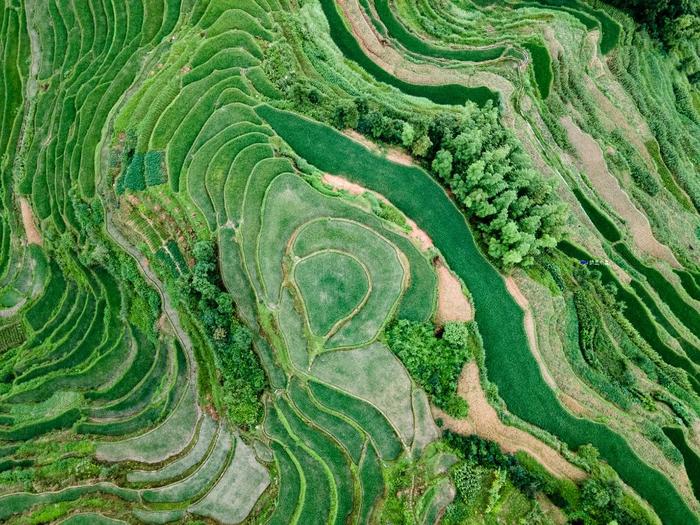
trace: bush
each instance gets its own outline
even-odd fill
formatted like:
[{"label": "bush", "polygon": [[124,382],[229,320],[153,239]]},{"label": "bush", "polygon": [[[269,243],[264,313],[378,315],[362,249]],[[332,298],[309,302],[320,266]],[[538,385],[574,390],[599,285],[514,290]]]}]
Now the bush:
[{"label": "bush", "polygon": [[7,351],[9,349],[17,347],[25,341],[26,337],[25,331],[23,325],[20,323],[15,323],[7,326],[0,327],[0,353]]},{"label": "bush", "polygon": [[148,186],[153,186],[165,183],[167,179],[163,169],[164,161],[164,155],[162,151],[150,151],[145,154],[144,160],[145,164],[145,184]]},{"label": "bush", "polygon": [[222,373],[223,399],[229,418],[235,425],[249,428],[262,420],[263,408],[260,399],[266,385],[266,377],[259,359],[253,347],[253,337],[250,331],[234,317],[234,309],[231,297],[225,290],[218,271],[214,245],[211,241],[201,240],[193,246],[194,265],[189,276],[184,279],[190,303],[190,307],[202,322],[210,341],[216,352]]},{"label": "bush", "polygon": [[435,404],[452,416],[460,418],[466,417],[468,408],[465,400],[456,394],[458,379],[463,366],[470,356],[468,327],[461,323],[447,323],[442,339],[436,336],[434,326],[428,322],[416,322],[402,319],[389,326],[386,333],[389,346],[402,362],[416,382],[424,388]]},{"label": "bush", "polygon": [[479,465],[502,470],[507,476],[513,485],[529,497],[532,497],[546,486],[546,480],[542,479],[525,468],[515,456],[510,454],[505,454],[497,443],[482,438],[476,435],[464,436],[447,430],[445,434],[445,441],[453,448],[468,462]]},{"label": "bush", "polygon": [[481,489],[481,477],[482,473],[480,468],[476,464],[469,462],[463,462],[456,467],[451,473],[453,482],[458,493],[461,498],[468,502],[473,501],[478,495]]},{"label": "bush", "polygon": [[141,191],[145,190],[146,186],[144,175],[144,158],[143,154],[135,154],[128,166],[124,175],[124,187],[129,190],[134,191]]}]

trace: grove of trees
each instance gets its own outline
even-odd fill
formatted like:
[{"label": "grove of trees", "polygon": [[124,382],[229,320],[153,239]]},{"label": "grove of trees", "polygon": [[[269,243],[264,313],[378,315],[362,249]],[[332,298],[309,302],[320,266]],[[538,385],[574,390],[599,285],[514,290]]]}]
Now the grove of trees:
[{"label": "grove of trees", "polygon": [[216,352],[224,394],[223,398],[230,420],[235,424],[244,428],[250,427],[262,420],[263,410],[260,398],[266,384],[266,377],[258,357],[253,348],[253,339],[250,330],[236,319],[231,296],[225,289],[219,276],[214,243],[206,240],[200,240],[192,247],[195,264],[190,274],[184,278],[189,297],[190,309],[196,313],[203,325]]},{"label": "grove of trees", "polygon": [[425,389],[433,403],[455,417],[466,417],[468,409],[467,402],[457,394],[457,382],[464,363],[469,359],[471,353],[469,345],[470,329],[467,324],[452,322],[445,325],[442,337],[436,337],[433,323],[427,322],[420,323],[403,319],[395,322],[386,329],[387,342],[392,351],[396,354],[407,369],[412,378]]},{"label": "grove of trees", "polygon": [[514,135],[499,122],[499,109],[489,103],[484,108],[468,102],[463,111],[440,112],[429,117],[419,114],[412,116],[401,115],[365,97],[359,97],[352,101],[346,100],[337,103],[331,113],[330,119],[335,126],[341,128],[350,127],[375,140],[403,146],[451,190],[457,201],[461,204],[479,233],[490,257],[504,268],[531,265],[542,250],[555,247],[561,236],[566,217],[566,206],[557,198],[553,182],[546,180],[532,168],[531,161]]}]

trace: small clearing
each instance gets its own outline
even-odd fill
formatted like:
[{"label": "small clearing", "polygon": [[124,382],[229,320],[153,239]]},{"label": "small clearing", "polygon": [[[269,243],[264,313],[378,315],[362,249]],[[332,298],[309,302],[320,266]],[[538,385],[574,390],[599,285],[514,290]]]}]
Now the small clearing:
[{"label": "small clearing", "polygon": [[401,148],[381,146],[373,142],[363,135],[355,130],[349,128],[344,130],[343,129],[343,134],[355,141],[361,144],[373,152],[384,156],[389,160],[395,163],[407,166],[414,166],[415,164],[413,159],[409,153]]},{"label": "small clearing", "polygon": [[560,118],[562,125],[566,128],[568,137],[576,150],[579,161],[579,166],[587,176],[594,189],[620,216],[627,224],[631,235],[638,248],[649,255],[664,260],[674,267],[679,269],[680,265],[669,248],[661,243],[655,238],[647,217],[635,207],[628,194],[623,190],[618,181],[608,170],[604,157],[599,145],[590,135],[585,133],[568,116]]},{"label": "small clearing", "polygon": [[[358,184],[352,182],[342,177],[325,173],[322,179],[324,183],[336,190],[342,190],[346,191],[352,195],[362,195],[365,193],[371,193],[377,198],[385,203],[390,204],[389,200],[382,195],[371,191]],[[405,218],[410,230],[408,236],[416,241],[422,250],[426,251],[433,248],[433,243],[429,236],[424,231],[420,229],[414,221],[407,217]],[[356,134],[364,140],[367,140],[359,134]]]},{"label": "small clearing", "polygon": [[436,319],[437,323],[441,325],[450,321],[457,321],[464,322],[472,320],[474,316],[472,307],[470,302],[463,292],[462,285],[458,278],[452,273],[439,257],[435,264],[438,281],[438,293]]},{"label": "small clearing", "polygon": [[501,422],[494,408],[490,406],[481,387],[478,365],[473,361],[466,364],[462,371],[458,386],[458,392],[469,404],[469,415],[467,419],[454,419],[433,406],[433,417],[443,419],[444,427],[454,432],[466,435],[476,434],[481,437],[497,442],[505,452],[512,453],[519,451],[525,452],[534,458],[554,475],[560,478],[566,478],[576,481],[584,479],[586,475],[582,470],[568,462],[560,453],[528,433],[517,428],[505,425]]},{"label": "small clearing", "polygon": [[35,222],[32,209],[25,197],[20,197],[19,200],[23,225],[27,239],[30,244],[35,244],[40,246],[44,244]]}]

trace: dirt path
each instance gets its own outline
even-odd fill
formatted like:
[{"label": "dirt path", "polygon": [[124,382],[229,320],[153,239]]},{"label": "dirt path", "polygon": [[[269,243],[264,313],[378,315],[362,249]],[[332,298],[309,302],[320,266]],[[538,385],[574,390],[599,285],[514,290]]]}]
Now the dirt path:
[{"label": "dirt path", "polygon": [[435,266],[438,279],[438,295],[436,320],[439,325],[449,321],[456,321],[465,322],[473,319],[473,310],[471,304],[463,292],[461,283],[457,278],[442,261],[438,258]]},{"label": "dirt path", "polygon": [[31,244],[43,245],[43,241],[36,225],[31,207],[25,197],[20,197],[19,201],[23,225],[28,242]]},{"label": "dirt path", "polygon": [[437,85],[455,83],[467,86],[477,86],[486,85],[491,88],[502,92],[504,100],[509,100],[514,89],[512,84],[502,77],[493,73],[482,71],[468,73],[454,69],[441,68],[429,63],[416,63],[406,60],[398,50],[387,44],[379,36],[359,4],[358,0],[338,0],[338,7],[348,22],[350,29],[359,45],[370,59],[387,72],[406,82],[422,85]]},{"label": "dirt path", "polygon": [[[368,190],[362,186],[339,176],[324,173],[322,181],[337,190],[344,190],[353,195],[361,195],[365,193],[371,193],[385,203],[390,204],[389,200],[381,194]],[[424,252],[433,247],[433,243],[429,236],[422,230],[418,226],[412,219],[405,217],[410,230],[408,236],[416,241]]]},{"label": "dirt path", "polygon": [[489,405],[480,383],[478,365],[472,361],[466,365],[462,371],[458,386],[458,393],[469,403],[469,415],[467,419],[457,420],[447,415],[437,408],[433,408],[433,417],[442,419],[445,427],[455,432],[466,435],[475,434],[500,444],[504,451],[511,453],[519,451],[524,451],[533,457],[555,476],[575,480],[585,479],[586,475],[582,470],[568,462],[560,453],[528,433],[517,428],[505,425],[501,422],[494,408]]},{"label": "dirt path", "polygon": [[342,133],[353,140],[361,144],[373,152],[386,157],[389,161],[406,166],[414,166],[415,164],[414,160],[408,152],[398,147],[381,146],[373,142],[360,133],[352,129],[345,129]]},{"label": "dirt path", "polygon": [[638,248],[649,255],[666,261],[673,267],[680,268],[680,265],[669,248],[655,239],[649,222],[645,215],[637,209],[626,192],[621,188],[617,179],[609,172],[599,145],[591,136],[585,133],[568,116],[561,119],[562,125],[566,128],[569,139],[576,149],[579,160],[578,164],[587,176],[596,192],[614,209],[627,224],[631,235]]},{"label": "dirt path", "polygon": [[544,380],[557,395],[560,401],[573,413],[582,416],[590,415],[589,411],[584,407],[573,397],[565,393],[557,384],[552,374],[546,365],[544,358],[539,348],[536,327],[529,302],[518,286],[513,277],[510,276],[505,279],[507,290],[524,312],[524,326],[528,340],[529,347],[539,367]]}]

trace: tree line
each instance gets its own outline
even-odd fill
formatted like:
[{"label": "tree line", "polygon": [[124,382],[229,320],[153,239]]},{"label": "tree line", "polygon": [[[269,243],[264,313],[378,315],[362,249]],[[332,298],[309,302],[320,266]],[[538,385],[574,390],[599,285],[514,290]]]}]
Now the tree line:
[{"label": "tree line", "polygon": [[566,207],[556,195],[554,183],[545,179],[533,169],[531,161],[514,135],[502,125],[499,119],[499,109],[490,103],[481,108],[470,102],[460,111],[442,111],[429,115],[419,114],[408,117],[365,97],[340,102],[333,110],[332,123],[339,128],[352,128],[376,140],[403,146],[449,188],[478,231],[490,257],[505,268],[531,265],[542,250],[555,247],[562,234],[567,215]]}]

